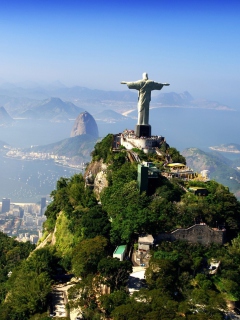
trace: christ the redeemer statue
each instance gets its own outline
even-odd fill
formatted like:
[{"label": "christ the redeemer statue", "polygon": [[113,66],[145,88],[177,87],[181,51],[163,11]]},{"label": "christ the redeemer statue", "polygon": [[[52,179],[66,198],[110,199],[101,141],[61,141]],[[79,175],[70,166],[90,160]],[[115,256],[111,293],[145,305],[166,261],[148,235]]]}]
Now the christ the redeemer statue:
[{"label": "christ the redeemer statue", "polygon": [[163,86],[169,86],[169,84],[167,83],[158,83],[151,80],[148,80],[148,75],[147,73],[143,73],[143,79],[139,80],[135,82],[130,82],[122,81],[121,84],[127,84],[128,88],[130,89],[134,89],[138,90],[138,121],[137,125],[145,125],[143,126],[149,125],[149,107],[151,99],[151,91],[154,90],[161,90]]}]

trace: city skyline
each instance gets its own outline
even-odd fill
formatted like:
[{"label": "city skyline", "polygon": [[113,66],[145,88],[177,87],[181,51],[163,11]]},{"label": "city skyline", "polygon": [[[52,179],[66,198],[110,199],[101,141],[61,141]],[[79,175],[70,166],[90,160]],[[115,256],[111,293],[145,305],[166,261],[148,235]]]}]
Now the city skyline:
[{"label": "city skyline", "polygon": [[202,98],[219,101],[234,108],[240,107],[238,89],[240,84],[239,73],[240,69],[239,58],[240,45],[238,39],[240,25],[238,20],[240,3],[236,1],[225,2],[211,1],[178,1],[174,0],[164,1],[152,1],[148,4],[136,1],[73,1],[59,0],[35,2],[26,0],[22,1],[11,0],[1,2],[0,23],[0,31],[1,47],[0,60],[1,72],[0,77],[1,83],[7,82],[18,83],[33,81],[40,83],[47,83],[59,81],[68,86],[77,85],[93,89],[112,90],[126,90],[119,81],[134,81],[140,79],[143,72],[148,72],[149,78],[159,82],[169,82],[170,86],[164,92],[182,92],[187,90],[197,99]]}]

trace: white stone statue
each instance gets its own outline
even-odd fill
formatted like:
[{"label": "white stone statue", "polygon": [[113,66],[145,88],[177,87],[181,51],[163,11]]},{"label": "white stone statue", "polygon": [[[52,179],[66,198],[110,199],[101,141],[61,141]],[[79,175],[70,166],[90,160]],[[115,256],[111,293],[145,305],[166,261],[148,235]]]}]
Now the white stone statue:
[{"label": "white stone statue", "polygon": [[148,80],[148,75],[147,73],[143,73],[143,79],[135,82],[130,82],[122,81],[121,84],[127,84],[128,88],[130,89],[134,89],[138,90],[138,125],[149,125],[149,107],[151,99],[151,91],[154,90],[161,90],[163,86],[169,86],[169,84],[167,83],[158,83],[151,80]]}]

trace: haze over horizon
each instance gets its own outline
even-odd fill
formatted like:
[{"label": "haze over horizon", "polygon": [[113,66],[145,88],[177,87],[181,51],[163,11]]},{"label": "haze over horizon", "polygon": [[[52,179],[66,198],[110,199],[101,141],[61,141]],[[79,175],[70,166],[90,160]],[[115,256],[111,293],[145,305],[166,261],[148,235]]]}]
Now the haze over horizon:
[{"label": "haze over horizon", "polygon": [[236,1],[227,2],[211,1],[178,1],[174,0],[164,1],[154,0],[149,3],[134,0],[129,2],[125,1],[81,1],[67,0],[51,1],[10,0],[1,2],[0,21],[0,37],[1,41],[0,64],[1,71],[0,78],[1,82],[10,82],[17,83],[25,81],[46,82],[59,81],[68,86],[77,85],[93,89],[114,90],[127,90],[126,86],[121,85],[120,81],[132,81],[140,79],[143,72],[148,72],[149,78],[159,82],[170,82],[170,88],[164,88],[164,92],[182,92],[187,90],[197,99],[201,98],[218,101],[231,107],[240,108],[239,94],[240,80],[239,76],[240,72],[239,55],[240,44],[238,38],[240,31],[239,16],[240,2]]}]

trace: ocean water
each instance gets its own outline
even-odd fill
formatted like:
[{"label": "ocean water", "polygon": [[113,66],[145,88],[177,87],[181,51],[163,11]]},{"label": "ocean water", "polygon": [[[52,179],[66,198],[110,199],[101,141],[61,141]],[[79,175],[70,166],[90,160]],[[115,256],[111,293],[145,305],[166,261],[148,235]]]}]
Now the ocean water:
[{"label": "ocean water", "polygon": [[150,122],[152,126],[152,132],[166,137],[167,142],[181,151],[186,148],[195,147],[205,150],[212,146],[229,143],[235,143],[240,144],[240,111],[219,111],[206,109],[174,108],[162,108],[160,109],[152,109],[150,115]]},{"label": "ocean water", "polygon": [[[6,197],[15,202],[37,202],[44,196],[48,196],[56,187],[57,180],[61,177],[69,178],[76,173],[83,172],[77,169],[74,169],[57,165],[51,160],[44,161],[38,160],[30,161],[18,160],[4,157],[3,151],[0,155],[0,199]],[[16,148],[24,148],[29,147],[32,145],[44,145],[60,141],[64,139],[69,138],[74,121],[70,121],[63,123],[41,121],[17,120],[11,127],[0,127],[0,140]]]},{"label": "ocean water", "polygon": [[29,147],[32,145],[44,145],[56,142],[70,137],[71,130],[75,121],[62,122],[53,122],[42,120],[33,121],[25,119],[23,120],[16,120],[13,125],[8,127],[0,126],[0,140],[5,142],[14,147],[23,148]]},{"label": "ocean water", "polygon": [[51,160],[42,161],[38,160],[31,161],[19,160],[4,157],[3,154],[0,154],[0,202],[2,198],[10,198],[12,202],[36,202],[40,201],[41,197],[49,197],[50,193],[56,188],[56,183],[60,177],[64,177],[68,178],[72,176],[76,173],[82,172],[81,170],[69,168],[57,165]]},{"label": "ocean water", "polygon": [[[209,109],[164,107],[160,108],[151,109],[149,122],[152,128],[152,134],[164,136],[169,145],[176,148],[180,151],[182,151],[186,148],[195,147],[205,150],[209,150],[208,147],[229,143],[236,143],[240,144],[240,111],[221,111]],[[121,132],[125,129],[134,129],[137,122],[137,110],[130,115],[136,119],[130,119],[126,122],[108,123],[98,121],[99,131],[100,135],[104,136],[108,133],[116,133]]]}]

